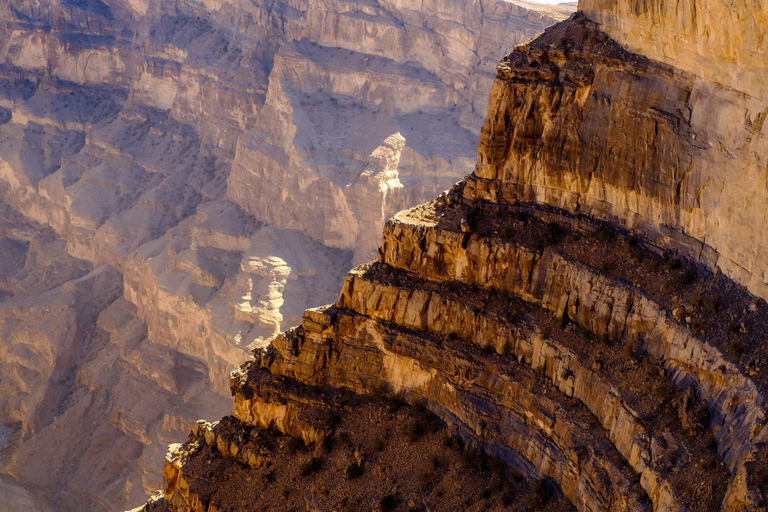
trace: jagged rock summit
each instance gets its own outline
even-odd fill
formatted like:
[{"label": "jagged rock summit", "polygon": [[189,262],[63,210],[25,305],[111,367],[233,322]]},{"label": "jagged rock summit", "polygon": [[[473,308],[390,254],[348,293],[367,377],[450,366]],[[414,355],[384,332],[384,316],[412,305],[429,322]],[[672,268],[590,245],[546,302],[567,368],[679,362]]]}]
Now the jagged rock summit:
[{"label": "jagged rock summit", "polygon": [[[435,413],[458,438],[503,462],[519,479],[552,487],[541,499],[548,504],[565,497],[577,511],[764,511],[768,509],[768,361],[765,251],[761,251],[765,217],[764,112],[768,94],[753,81],[726,81],[719,70],[743,70],[761,77],[766,65],[745,41],[765,42],[768,26],[759,22],[766,9],[756,2],[691,2],[586,0],[580,12],[514,51],[498,66],[475,173],[432,202],[400,213],[387,222],[378,259],[350,271],[336,304],[306,311],[301,325],[278,336],[267,349],[232,374],[233,416],[215,425],[197,428],[188,442],[169,451],[162,494],[144,509],[181,511],[260,510],[259,496],[236,502],[246,489],[267,487],[266,468],[250,463],[246,434],[295,436],[316,447],[312,468],[293,488],[322,484],[323,445],[339,437],[329,410],[354,416],[356,409],[335,404],[323,394],[341,389],[375,397],[385,390]],[[429,490],[405,489],[394,476],[379,492],[384,510],[387,496],[400,496],[402,510],[457,510]],[[710,36],[723,21],[711,19],[731,7],[742,22],[733,40]],[[349,505],[319,491],[306,510],[338,510]],[[245,483],[225,493],[202,483],[236,477]],[[498,505],[492,493],[464,506],[481,511]],[[375,498],[361,495],[351,509],[370,509]],[[207,459],[222,470],[200,472]],[[677,53],[696,48],[677,65]]]}]

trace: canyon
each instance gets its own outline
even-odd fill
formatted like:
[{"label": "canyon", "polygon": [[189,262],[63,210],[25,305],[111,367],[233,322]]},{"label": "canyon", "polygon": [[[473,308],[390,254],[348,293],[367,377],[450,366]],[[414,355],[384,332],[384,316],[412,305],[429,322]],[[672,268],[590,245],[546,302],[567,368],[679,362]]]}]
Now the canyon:
[{"label": "canyon", "polygon": [[[516,46],[498,65],[473,173],[429,202],[397,213],[386,222],[376,259],[351,269],[334,303],[305,310],[300,324],[281,333],[230,376],[233,410],[217,423],[199,422],[183,444],[172,444],[166,456],[162,491],[137,511],[199,512],[268,510],[274,491],[268,475],[290,461],[304,461],[308,469],[278,483],[312,498],[290,506],[304,510],[398,510],[501,510],[490,470],[467,468],[465,476],[490,487],[478,497],[470,484],[464,506],[444,501],[443,474],[433,467],[433,486],[415,490],[404,484],[396,454],[373,449],[359,418],[364,408],[400,402],[430,412],[464,452],[482,452],[521,483],[517,499],[506,505],[553,511],[567,503],[577,511],[752,512],[768,510],[768,367],[765,240],[766,188],[765,63],[760,57],[766,38],[768,7],[750,1],[580,0],[578,12],[527,43]],[[367,495],[352,494],[354,502],[340,500],[336,485],[361,478],[370,483]],[[549,488],[542,500],[527,506],[525,485]],[[429,463],[430,449],[408,456],[413,468]],[[394,427],[389,443],[408,441],[409,429]],[[335,472],[340,458],[357,470],[353,475]],[[390,404],[387,420],[408,424]],[[286,460],[283,453],[294,442],[304,447]],[[343,437],[354,439],[352,446],[335,447]],[[334,393],[352,393],[339,403]]]},{"label": "canyon", "polygon": [[144,0],[9,0],[0,5],[0,428],[0,511],[118,511],[137,506],[160,484],[167,444],[183,439],[200,418],[224,416],[230,409],[229,372],[287,327],[301,323],[305,309],[333,301],[349,267],[375,258],[386,220],[400,210],[427,201],[471,172],[496,65],[506,51],[570,15],[576,6],[538,6],[526,2],[441,0],[435,1],[222,0],[151,2]]}]

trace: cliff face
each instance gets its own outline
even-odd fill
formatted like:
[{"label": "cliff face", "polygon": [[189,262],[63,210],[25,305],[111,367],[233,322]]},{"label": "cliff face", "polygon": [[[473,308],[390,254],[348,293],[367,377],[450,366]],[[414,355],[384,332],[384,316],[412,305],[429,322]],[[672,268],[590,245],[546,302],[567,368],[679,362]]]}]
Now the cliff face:
[{"label": "cliff face", "polygon": [[[765,214],[758,147],[764,142],[762,123],[748,106],[762,101],[712,80],[628,50],[583,14],[578,14],[505,57],[497,71],[475,173],[430,203],[399,213],[387,222],[377,261],[352,269],[335,304],[306,311],[300,326],[287,331],[232,375],[233,413],[241,428],[269,427],[319,445],[334,434],[291,389],[342,388],[374,395],[385,389],[423,405],[445,421],[454,434],[510,465],[526,479],[548,481],[580,511],[766,511],[768,485],[767,316],[762,277],[768,268],[762,260],[759,216]],[[202,449],[197,439],[168,452],[163,496],[152,500],[145,510],[222,510],[233,505],[232,496],[198,493],[185,454]],[[675,37],[696,37],[683,14],[661,18],[647,3],[586,2],[595,18],[624,12],[671,27],[682,24]],[[238,474],[237,450],[219,448],[213,460],[228,460]],[[763,41],[766,27],[755,23],[744,37]],[[316,510],[333,509],[340,504],[320,498]],[[426,509],[451,509],[427,500]]]},{"label": "cliff face", "polygon": [[[497,83],[491,98],[492,115],[485,141],[493,142],[497,131],[507,132],[510,147],[482,144],[474,196],[494,200],[540,202],[614,222],[649,238],[656,246],[680,250],[712,267],[719,269],[760,297],[768,297],[765,222],[766,203],[764,155],[768,141],[764,125],[767,105],[765,95],[765,5],[754,2],[615,2],[585,1],[579,6],[618,42],[675,68],[636,59],[630,66],[614,64],[625,60],[618,50],[607,50],[601,63],[584,67],[576,58],[562,62],[562,56],[544,51],[553,38],[532,47],[543,52],[513,55],[501,71],[514,86],[504,87]],[[569,79],[563,83],[554,78],[565,73]]]},{"label": "cliff face", "polygon": [[375,256],[380,230],[391,213],[427,199],[470,172],[493,71],[504,49],[527,39],[566,14],[534,11],[508,2],[340,2],[72,0],[32,2],[13,0],[0,4],[0,252],[0,474],[0,507],[23,501],[58,510],[120,510],[141,500],[158,482],[166,443],[183,436],[199,417],[224,415],[228,407],[227,375],[258,345],[300,319],[305,308],[332,300],[349,266]]},{"label": "cliff face", "polygon": [[738,0],[731,2],[706,2],[699,0],[639,0],[632,2],[617,0],[580,0],[579,9],[601,25],[601,29],[617,41],[648,57],[692,73],[709,81],[713,81],[758,99],[764,99],[766,72],[764,58],[768,45],[763,36],[765,24],[768,19],[768,6],[761,2]]}]

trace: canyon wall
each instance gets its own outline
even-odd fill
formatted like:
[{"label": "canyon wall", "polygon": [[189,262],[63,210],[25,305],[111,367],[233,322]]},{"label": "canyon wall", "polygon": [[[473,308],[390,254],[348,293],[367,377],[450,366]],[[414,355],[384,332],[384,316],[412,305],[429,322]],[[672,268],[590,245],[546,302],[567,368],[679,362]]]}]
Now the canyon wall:
[{"label": "canyon wall", "polygon": [[[233,414],[211,428],[234,425],[240,439],[252,428],[273,429],[316,445],[315,457],[323,461],[322,445],[337,435],[309,401],[295,398],[295,390],[343,389],[378,397],[383,391],[426,408],[441,418],[458,438],[513,467],[523,480],[548,482],[579,511],[768,511],[768,312],[762,218],[767,211],[763,158],[765,92],[737,90],[690,65],[696,56],[686,54],[677,68],[672,54],[658,54],[679,39],[678,51],[696,47],[707,59],[720,60],[723,43],[705,38],[729,17],[701,26],[707,15],[735,6],[733,16],[748,18],[746,3],[715,1],[702,10],[667,10],[668,2],[583,1],[585,9],[503,58],[491,92],[488,118],[481,134],[476,171],[435,200],[395,215],[386,223],[377,259],[350,271],[334,304],[306,310],[301,324],[281,334],[232,375]],[[208,512],[230,508],[247,488],[265,488],[258,471],[237,459],[241,443],[221,444],[215,453],[203,452],[199,432],[185,444],[170,447],[161,491],[142,510]],[[254,483],[228,493],[198,493],[194,453],[204,453],[223,470],[205,473],[213,481],[246,476]],[[765,41],[767,26],[759,23],[760,6],[754,2],[754,18],[732,42]],[[743,59],[721,66],[765,72],[765,63],[753,59],[760,49],[751,47]],[[343,504],[319,496],[314,510],[333,510]],[[641,40],[639,35],[651,25],[664,28],[657,39]],[[448,510],[430,496],[424,500],[425,509]],[[260,506],[257,494],[247,505]]]},{"label": "canyon wall", "polygon": [[375,256],[383,223],[393,212],[428,199],[470,172],[496,64],[506,50],[568,15],[568,10],[534,9],[503,1],[462,2],[209,1],[73,0],[32,2],[13,0],[0,4],[0,251],[0,511],[13,502],[57,510],[120,510],[137,503],[160,479],[166,444],[183,436],[198,418],[223,415],[229,407],[228,375],[249,353],[288,326],[299,323],[305,308],[332,300],[348,267]]},{"label": "canyon wall", "polygon": [[619,0],[580,0],[579,9],[599,24],[603,30],[615,40],[648,57],[757,98],[764,98],[766,73],[764,56],[768,48],[763,33],[768,17],[768,7],[764,3],[750,0],[738,0],[731,2],[716,2],[697,0],[641,0],[630,2]]},{"label": "canyon wall", "polygon": [[[758,2],[639,1],[635,2],[585,0],[579,7],[621,45],[658,62],[652,64],[636,59],[632,66],[618,68],[611,63],[623,53],[616,47],[600,67],[580,68],[576,62],[561,63],[559,55],[550,60],[530,52],[503,63],[511,81],[521,85],[510,88],[497,86],[491,96],[495,116],[485,129],[506,131],[514,143],[508,148],[481,146],[477,180],[497,180],[498,189],[478,191],[476,196],[545,203],[609,220],[653,239],[658,246],[680,250],[716,269],[720,269],[759,296],[768,298],[768,261],[765,257],[766,172],[764,158],[768,141],[764,123],[768,106],[765,93],[765,4]],[[568,82],[546,81],[549,73],[568,73]],[[520,66],[537,66],[536,75],[525,76],[514,69]],[[529,111],[541,122],[521,122]]]}]

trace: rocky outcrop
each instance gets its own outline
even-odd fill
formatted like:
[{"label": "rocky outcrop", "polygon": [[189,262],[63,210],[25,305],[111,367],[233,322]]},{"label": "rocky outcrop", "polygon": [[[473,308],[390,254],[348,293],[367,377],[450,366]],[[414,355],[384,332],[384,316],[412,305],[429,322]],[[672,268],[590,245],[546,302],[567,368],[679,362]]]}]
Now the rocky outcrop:
[{"label": "rocky outcrop", "polygon": [[[480,147],[478,168],[468,184],[468,197],[501,202],[519,201],[549,204],[564,210],[600,218],[641,234],[658,247],[678,250],[714,269],[720,270],[762,298],[767,297],[762,228],[766,205],[762,190],[765,174],[761,163],[767,136],[763,133],[764,99],[681,69],[673,68],[628,52],[601,33],[590,35],[577,26],[561,26],[522,51],[513,53],[501,65],[500,76],[491,95],[491,113]],[[552,49],[552,45],[563,40],[569,41],[567,49]],[[762,25],[744,33],[759,37]],[[509,144],[498,144],[496,140],[509,140]],[[732,179],[736,171],[741,179]]]},{"label": "rocky outcrop", "polygon": [[[295,389],[341,388],[376,396],[383,389],[424,405],[466,442],[511,465],[524,479],[549,481],[580,511],[766,511],[768,476],[763,466],[768,455],[768,355],[764,341],[768,328],[767,306],[756,278],[766,265],[734,268],[750,237],[736,240],[736,217],[720,216],[721,208],[750,213],[753,204],[725,194],[707,203],[708,188],[731,178],[733,190],[760,194],[738,182],[734,160],[702,142],[691,116],[713,104],[696,87],[722,87],[694,74],[628,51],[580,13],[512,52],[499,67],[475,173],[430,203],[397,214],[387,222],[377,260],[351,270],[335,304],[305,311],[301,325],[285,332],[232,375],[233,414],[244,425],[270,426],[317,443],[329,433],[317,428],[318,408],[298,398]],[[162,504],[170,510],[207,510],[184,501],[167,478]],[[168,459],[168,471],[184,472],[178,458],[196,446],[192,440]],[[709,156],[721,158],[717,183],[711,173]],[[276,382],[290,382],[283,397],[271,391]]]},{"label": "rocky outcrop", "polygon": [[171,1],[119,0],[29,2],[12,0],[0,4],[0,284],[0,355],[0,474],[0,503],[29,503],[58,510],[121,510],[140,501],[159,479],[166,443],[181,437],[198,418],[224,415],[229,407],[227,377],[250,352],[290,325],[300,323],[305,308],[332,300],[349,267],[374,257],[385,220],[395,212],[428,199],[470,172],[496,63],[505,49],[529,38],[569,12],[500,1],[378,2]]},{"label": "rocky outcrop", "polygon": [[[274,411],[281,421],[287,419],[281,412],[287,409],[301,411],[297,422],[279,424],[293,431],[324,433],[317,443],[264,426],[257,426],[232,416],[212,424],[202,421],[195,426],[186,444],[170,447],[164,473],[165,495],[156,495],[144,509],[149,511],[172,510],[208,511],[225,510],[234,503],[243,512],[267,509],[364,510],[411,508],[463,509],[472,511],[491,510],[571,512],[573,508],[542,480],[530,486],[501,461],[477,453],[449,435],[445,425],[418,404],[412,406],[395,397],[371,400],[349,392],[308,388],[286,379],[276,380],[262,370],[253,367],[249,374],[250,386],[244,390],[255,404],[264,398],[272,404],[270,411],[260,409],[266,419]],[[297,481],[301,482],[301,490],[294,488]],[[335,411],[354,413],[339,415]]]}]

